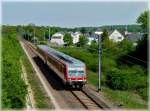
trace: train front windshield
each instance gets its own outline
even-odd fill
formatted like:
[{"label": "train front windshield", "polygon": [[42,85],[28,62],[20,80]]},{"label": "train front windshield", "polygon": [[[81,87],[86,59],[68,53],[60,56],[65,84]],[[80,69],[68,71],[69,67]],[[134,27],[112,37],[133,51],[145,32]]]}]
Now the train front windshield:
[{"label": "train front windshield", "polygon": [[71,77],[81,77],[85,76],[85,73],[84,68],[69,68],[68,71],[68,75]]}]

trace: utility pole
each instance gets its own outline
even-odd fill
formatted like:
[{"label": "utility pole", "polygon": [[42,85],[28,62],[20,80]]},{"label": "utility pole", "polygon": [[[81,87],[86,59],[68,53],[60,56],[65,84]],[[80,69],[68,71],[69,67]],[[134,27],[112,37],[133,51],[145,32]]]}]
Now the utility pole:
[{"label": "utility pole", "polygon": [[49,43],[50,41],[50,26],[49,28]]},{"label": "utility pole", "polygon": [[45,37],[45,29],[44,32],[44,42],[46,40]]},{"label": "utility pole", "polygon": [[101,42],[101,35],[98,35],[98,45],[99,49],[98,47],[99,59],[99,68],[98,79],[99,77],[98,86],[98,91],[102,90],[101,89],[101,71],[102,73],[101,68],[101,57],[102,53]]},{"label": "utility pole", "polygon": [[34,39],[33,37],[34,41],[34,45],[35,43],[35,26],[34,29]]},{"label": "utility pole", "polygon": [[27,32],[28,42],[29,40],[29,31],[27,31]]},{"label": "utility pole", "polygon": [[101,89],[101,78],[102,72],[101,67],[102,61],[101,56],[102,58],[102,52],[101,39],[101,35],[103,32],[96,31],[95,34],[97,35],[98,39],[98,57],[99,61],[98,59],[99,63],[98,70],[99,68],[98,75],[98,91],[102,90]]}]

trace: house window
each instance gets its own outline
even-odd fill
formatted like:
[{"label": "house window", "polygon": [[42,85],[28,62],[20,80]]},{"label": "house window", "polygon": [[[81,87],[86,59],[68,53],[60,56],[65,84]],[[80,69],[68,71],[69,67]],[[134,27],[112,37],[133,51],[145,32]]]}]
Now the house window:
[{"label": "house window", "polygon": [[122,37],[118,37],[118,39],[122,39]]},{"label": "house window", "polygon": [[61,39],[61,37],[59,36],[54,36],[51,38],[56,39]]}]

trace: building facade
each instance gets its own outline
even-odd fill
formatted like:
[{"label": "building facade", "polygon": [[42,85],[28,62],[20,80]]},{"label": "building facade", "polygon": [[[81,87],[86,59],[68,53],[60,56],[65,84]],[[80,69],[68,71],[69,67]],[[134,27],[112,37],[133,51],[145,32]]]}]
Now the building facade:
[{"label": "building facade", "polygon": [[55,33],[54,35],[52,35],[51,39],[51,43],[56,43],[58,45],[64,45],[64,40],[63,42],[64,34],[63,32],[59,32]]}]

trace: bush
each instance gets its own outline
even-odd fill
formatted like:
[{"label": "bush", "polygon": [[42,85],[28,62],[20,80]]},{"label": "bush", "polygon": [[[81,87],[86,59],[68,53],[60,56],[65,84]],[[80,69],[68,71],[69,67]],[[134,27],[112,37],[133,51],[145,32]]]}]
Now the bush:
[{"label": "bush", "polygon": [[21,72],[22,74],[21,67],[19,60],[21,59],[23,53],[21,49],[20,45],[16,39],[16,35],[11,35],[9,36],[7,38],[7,36],[3,38],[2,43],[3,43],[2,52],[2,58],[3,56],[2,63],[2,82],[3,80],[2,85],[2,107],[5,108],[23,108],[25,105],[26,99],[25,99],[27,92],[27,87],[25,83],[21,77]]},{"label": "bush", "polygon": [[110,74],[109,72],[106,76],[106,80],[107,78],[106,84],[113,89],[128,90],[134,90],[140,88],[147,87],[147,80],[146,76],[143,76],[139,75],[137,71],[132,69],[135,69],[133,68],[126,68],[122,69],[112,68],[110,72]]},{"label": "bush", "polygon": [[86,64],[87,68],[95,72],[99,71],[98,70],[98,56],[94,54],[92,54],[86,50],[85,49],[81,50],[80,48],[80,50],[75,48],[67,48],[67,50],[63,48],[59,48],[58,50],[63,52],[64,53],[69,55],[84,62]]},{"label": "bush", "polygon": [[141,95],[143,99],[148,100],[148,96],[149,92],[148,94],[148,88],[142,88],[138,89],[138,91],[139,95]]},{"label": "bush", "polygon": [[39,41],[39,44],[43,45],[47,45],[47,41]]}]

